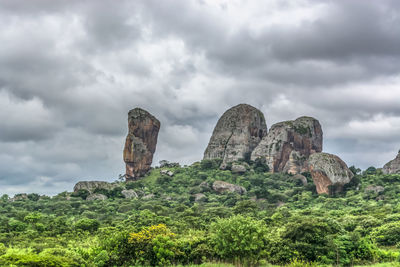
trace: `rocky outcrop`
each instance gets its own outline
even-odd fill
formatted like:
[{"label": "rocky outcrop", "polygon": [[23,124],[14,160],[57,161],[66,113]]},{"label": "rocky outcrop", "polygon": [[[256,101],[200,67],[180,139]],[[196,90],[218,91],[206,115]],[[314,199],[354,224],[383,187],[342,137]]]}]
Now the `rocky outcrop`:
[{"label": "rocky outcrop", "polygon": [[219,158],[223,160],[221,167],[224,168],[228,162],[232,162],[249,157],[252,151],[266,134],[267,132],[267,127],[263,113],[259,110],[247,104],[240,104],[226,111],[218,121],[204,154],[204,159],[212,159]]},{"label": "rocky outcrop", "polygon": [[322,193],[331,194],[329,186],[335,186],[335,192],[340,191],[344,185],[350,182],[354,175],[347,166],[345,162],[341,160],[338,156],[326,153],[314,153],[309,157],[308,162],[308,167],[315,185],[318,194],[324,194]]},{"label": "rocky outcrop", "polygon": [[384,174],[400,174],[400,150],[399,152],[395,159],[390,161],[386,164],[384,166],[382,170]]},{"label": "rocky outcrop", "polygon": [[265,158],[267,164],[272,172],[285,172],[295,174],[303,172],[307,170],[307,165],[306,161],[311,154],[320,152],[322,151],[323,137],[322,129],[320,123],[316,119],[309,117],[301,117],[293,121],[287,121],[274,124],[269,131],[268,135],[264,137],[252,153],[251,158],[253,160],[260,158]]},{"label": "rocky outcrop", "polygon": [[157,139],[160,126],[160,122],[148,112],[140,108],[136,108],[128,112],[128,125],[129,131],[127,136],[123,153],[123,158],[126,165],[126,180],[136,180],[141,177],[142,177],[150,170],[153,158],[153,155],[156,149]]},{"label": "rocky outcrop", "polygon": [[160,170],[160,174],[170,176],[168,177],[173,177],[174,176],[174,172],[171,171],[166,169],[162,169],[164,170]]},{"label": "rocky outcrop", "polygon": [[77,183],[76,183],[73,190],[75,191],[73,192],[77,192],[80,190],[86,190],[91,194],[97,189],[103,189],[110,190],[118,186],[117,184],[114,184],[103,181],[81,181]]},{"label": "rocky outcrop", "polygon": [[107,199],[107,196],[106,196],[102,194],[93,194],[89,195],[86,199],[88,201],[98,200],[102,200],[103,201]]},{"label": "rocky outcrop", "polygon": [[121,191],[121,194],[127,199],[138,198],[138,195],[134,190],[130,189],[129,190],[125,189]]},{"label": "rocky outcrop", "polygon": [[242,194],[246,193],[246,189],[244,187],[228,183],[229,182],[219,181],[215,181],[212,186],[213,190],[219,193],[231,192],[234,193]]},{"label": "rocky outcrop", "polygon": [[244,174],[247,170],[245,166],[241,164],[234,164],[236,163],[232,164],[231,171],[232,173],[239,174]]}]

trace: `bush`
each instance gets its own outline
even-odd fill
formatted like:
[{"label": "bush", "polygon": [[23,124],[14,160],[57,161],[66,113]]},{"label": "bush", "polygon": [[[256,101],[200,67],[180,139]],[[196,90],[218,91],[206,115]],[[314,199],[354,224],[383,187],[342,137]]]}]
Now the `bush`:
[{"label": "bush", "polygon": [[253,264],[258,262],[262,256],[262,253],[265,246],[265,235],[267,230],[263,221],[259,221],[248,217],[244,217],[241,215],[237,215],[226,219],[220,219],[211,225],[210,230],[210,242],[216,254],[222,259],[245,264]]},{"label": "bush", "polygon": [[399,241],[400,243],[400,222],[393,222],[391,223],[385,224],[377,228],[372,232],[372,236],[378,243],[378,244],[386,246],[391,246],[396,245]]},{"label": "bush", "polygon": [[82,219],[81,219],[75,223],[75,228],[78,229],[85,231],[94,232],[99,228],[100,223],[95,219],[92,219],[84,218]]}]

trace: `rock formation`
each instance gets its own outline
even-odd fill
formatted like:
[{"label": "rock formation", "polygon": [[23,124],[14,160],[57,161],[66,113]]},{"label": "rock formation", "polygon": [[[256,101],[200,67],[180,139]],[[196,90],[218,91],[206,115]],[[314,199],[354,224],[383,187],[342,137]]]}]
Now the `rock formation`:
[{"label": "rock formation", "polygon": [[322,129],[320,123],[316,119],[309,117],[301,117],[293,121],[287,121],[274,124],[269,131],[268,135],[264,137],[252,153],[251,157],[252,161],[258,158],[265,158],[267,164],[272,172],[286,172],[294,174],[303,172],[307,170],[307,165],[306,161],[311,154],[322,151],[323,135]]},{"label": "rock formation", "polygon": [[156,118],[146,111],[140,108],[136,108],[128,112],[128,125],[129,131],[127,136],[123,153],[123,157],[126,164],[126,180],[136,180],[139,178],[144,176],[150,169],[157,142],[158,133],[160,128],[160,123]]},{"label": "rock formation", "polygon": [[223,168],[228,163],[243,159],[250,155],[252,151],[266,134],[267,132],[267,127],[263,113],[259,110],[247,104],[239,104],[225,112],[218,121],[204,154],[204,159],[212,159],[219,158],[223,160],[221,167]]},{"label": "rock formation", "polygon": [[231,192],[234,193],[243,194],[247,192],[245,188],[244,187],[228,183],[229,182],[219,181],[215,181],[212,186],[213,190],[219,193]]},{"label": "rock formation", "polygon": [[343,186],[344,185],[350,182],[354,175],[347,166],[338,156],[326,153],[314,153],[309,157],[308,162],[308,167],[311,174],[318,194],[324,194],[322,193],[330,194],[329,186],[336,186],[336,191],[340,191]]},{"label": "rock formation", "polygon": [[386,164],[384,166],[382,170],[384,174],[400,174],[400,149],[399,152],[395,159],[390,161]]}]

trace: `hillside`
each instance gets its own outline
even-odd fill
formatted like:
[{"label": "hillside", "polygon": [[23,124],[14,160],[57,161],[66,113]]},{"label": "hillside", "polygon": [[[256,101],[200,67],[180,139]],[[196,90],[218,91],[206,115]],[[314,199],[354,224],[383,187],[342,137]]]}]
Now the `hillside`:
[{"label": "hillside", "polygon": [[[218,261],[249,265],[258,262],[262,264],[299,264],[307,262],[332,265],[370,264],[377,262],[391,262],[399,260],[400,224],[400,207],[398,203],[400,192],[400,174],[383,174],[381,170],[370,168],[361,173],[354,167],[349,168],[357,174],[341,193],[337,193],[331,187],[331,195],[318,194],[309,173],[303,173],[304,176],[268,172],[268,166],[257,161],[239,162],[247,170],[238,170],[230,165],[224,170],[219,170],[220,160],[204,160],[189,166],[182,167],[165,163],[163,168],[153,168],[142,180],[127,182],[116,181],[110,188],[96,188],[94,193],[108,196],[106,200],[85,200],[89,193],[82,189],[73,193],[63,192],[51,198],[34,194],[22,195],[10,199],[4,194],[0,201],[0,265],[35,266],[107,266],[190,264]],[[137,194],[128,200],[120,192],[125,189],[132,190]],[[225,181],[229,184],[214,181]]]}]

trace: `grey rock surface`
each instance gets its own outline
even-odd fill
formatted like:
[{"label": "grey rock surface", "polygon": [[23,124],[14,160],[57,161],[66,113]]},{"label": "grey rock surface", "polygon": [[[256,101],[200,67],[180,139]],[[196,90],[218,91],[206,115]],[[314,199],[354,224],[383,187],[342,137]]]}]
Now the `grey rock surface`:
[{"label": "grey rock surface", "polygon": [[370,185],[366,187],[365,192],[370,192],[379,193],[384,191],[384,187],[382,186],[378,186]]},{"label": "grey rock surface", "polygon": [[309,157],[308,162],[309,170],[311,174],[318,193],[319,194],[325,193],[329,195],[329,185],[336,185],[338,191],[344,185],[350,182],[354,175],[349,169],[344,161],[339,158],[338,156],[326,153],[314,153]]},{"label": "grey rock surface", "polygon": [[131,189],[127,190],[129,189],[125,189],[121,191],[121,194],[127,199],[138,198],[138,194],[133,190]]},{"label": "grey rock surface", "polygon": [[98,200],[102,200],[103,201],[107,199],[107,196],[106,196],[102,194],[93,194],[89,195],[86,199],[88,201]]},{"label": "grey rock surface", "polygon": [[384,174],[400,174],[400,150],[399,152],[395,159],[392,160],[385,164],[382,170]]},{"label": "grey rock surface", "polygon": [[323,143],[323,133],[319,121],[311,117],[301,117],[293,121],[285,121],[273,125],[266,136],[261,141],[254,150],[251,155],[251,159],[254,160],[261,158],[265,159],[267,164],[272,172],[285,172],[294,174],[303,172],[307,170],[307,165],[306,161],[311,154],[321,152]]},{"label": "grey rock surface", "polygon": [[234,193],[243,194],[247,192],[245,188],[241,186],[235,185],[227,182],[221,181],[215,181],[212,186],[213,190],[219,193],[231,192]]},{"label": "grey rock surface", "polygon": [[223,160],[221,166],[226,166],[227,163],[236,161],[240,159],[244,159],[247,155],[249,158],[252,151],[266,134],[267,132],[267,127],[263,113],[254,107],[246,104],[239,104],[226,111],[217,122],[207,147],[204,153],[204,159],[212,159],[219,158]]},{"label": "grey rock surface", "polygon": [[232,173],[239,174],[244,174],[247,170],[245,166],[240,164],[232,164],[232,165],[231,169]]},{"label": "grey rock surface", "polygon": [[165,175],[172,177],[174,176],[174,172],[171,171],[166,169],[162,169],[161,171],[160,169],[160,174]]},{"label": "grey rock surface", "polygon": [[203,200],[207,199],[206,198],[206,195],[202,193],[196,193],[198,194],[194,194],[194,201],[197,202]]},{"label": "grey rock surface", "polygon": [[95,189],[105,189],[110,190],[118,186],[117,184],[113,184],[108,182],[102,181],[79,181],[81,182],[76,183],[73,190],[76,192],[82,189],[85,190],[86,190],[90,193],[93,193]]}]

